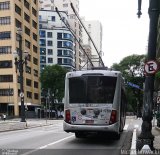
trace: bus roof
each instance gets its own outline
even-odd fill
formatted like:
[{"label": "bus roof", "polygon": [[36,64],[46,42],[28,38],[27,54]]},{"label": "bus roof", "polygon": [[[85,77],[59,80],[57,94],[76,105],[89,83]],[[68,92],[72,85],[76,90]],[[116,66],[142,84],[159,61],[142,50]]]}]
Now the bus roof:
[{"label": "bus roof", "polygon": [[97,70],[98,69],[94,70],[85,70],[77,71],[69,72],[66,74],[68,78],[69,77],[80,76],[89,74],[92,75],[97,75],[95,74],[99,75],[97,74],[107,76],[111,76],[118,77],[116,76],[121,75],[121,72],[120,71],[106,70],[101,69]]}]

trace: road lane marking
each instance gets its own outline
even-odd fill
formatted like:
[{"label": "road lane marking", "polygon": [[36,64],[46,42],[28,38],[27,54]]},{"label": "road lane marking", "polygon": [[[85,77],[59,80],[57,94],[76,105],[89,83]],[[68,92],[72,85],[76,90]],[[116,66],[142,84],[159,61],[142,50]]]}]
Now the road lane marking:
[{"label": "road lane marking", "polygon": [[135,154],[136,146],[136,140],[137,136],[136,133],[136,129],[134,129],[132,139],[131,150],[130,155],[137,155]]},{"label": "road lane marking", "polygon": [[71,135],[71,136],[64,138],[54,142],[48,144],[40,147],[37,149],[42,149],[52,145],[56,144],[65,140],[73,137],[75,135]]},{"label": "road lane marking", "polygon": [[33,153],[34,152],[38,151],[42,149],[44,149],[49,146],[59,143],[68,139],[74,137],[74,135],[70,135],[72,136],[69,136],[59,140],[45,145],[35,149],[36,150],[29,151],[21,155],[29,155]]},{"label": "road lane marking", "polygon": [[127,123],[124,127],[124,130],[127,130],[129,125]]}]

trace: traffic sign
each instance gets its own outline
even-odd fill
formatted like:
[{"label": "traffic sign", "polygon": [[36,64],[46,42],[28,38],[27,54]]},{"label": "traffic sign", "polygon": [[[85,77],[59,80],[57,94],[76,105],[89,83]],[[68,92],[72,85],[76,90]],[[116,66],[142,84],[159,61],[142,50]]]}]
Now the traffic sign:
[{"label": "traffic sign", "polygon": [[24,97],[24,93],[22,91],[20,94],[20,97]]},{"label": "traffic sign", "polygon": [[158,96],[157,99],[157,103],[160,103],[160,96]]},{"label": "traffic sign", "polygon": [[156,73],[156,72],[158,69],[158,63],[157,65],[156,61],[151,60],[147,62],[146,61],[144,68],[144,69],[147,74],[152,74]]}]

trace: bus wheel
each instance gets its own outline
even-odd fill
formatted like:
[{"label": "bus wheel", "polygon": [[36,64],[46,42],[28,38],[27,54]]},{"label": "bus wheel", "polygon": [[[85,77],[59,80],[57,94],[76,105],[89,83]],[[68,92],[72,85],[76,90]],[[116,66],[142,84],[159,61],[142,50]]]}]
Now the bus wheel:
[{"label": "bus wheel", "polygon": [[82,132],[75,132],[75,137],[78,138],[85,138],[85,134]]}]

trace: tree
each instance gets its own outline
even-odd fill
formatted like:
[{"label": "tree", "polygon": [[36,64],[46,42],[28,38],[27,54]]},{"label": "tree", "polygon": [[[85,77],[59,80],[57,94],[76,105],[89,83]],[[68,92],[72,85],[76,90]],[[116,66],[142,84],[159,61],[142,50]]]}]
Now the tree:
[{"label": "tree", "polygon": [[119,64],[115,63],[112,65],[112,69],[115,70],[121,71],[126,83],[127,87],[126,89],[127,91],[128,100],[129,104],[128,108],[129,108],[128,110],[132,111],[137,112],[138,116],[140,113],[140,108],[142,107],[143,99],[143,92],[142,90],[132,87],[128,85],[127,84],[129,82],[130,82],[139,86],[140,86],[141,89],[143,88],[144,78],[144,64],[146,57],[145,55],[137,55],[133,54],[133,55],[128,56],[122,59]]},{"label": "tree", "polygon": [[64,90],[65,76],[67,72],[68,71],[64,68],[58,65],[53,65],[51,66],[49,65],[47,66],[42,70],[40,78],[41,84],[43,89],[47,91],[49,90],[49,94],[52,99],[53,97],[53,103],[54,101],[55,100],[62,101],[62,100],[64,96]]}]

